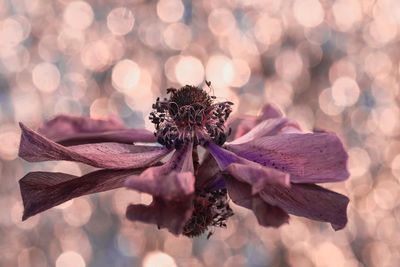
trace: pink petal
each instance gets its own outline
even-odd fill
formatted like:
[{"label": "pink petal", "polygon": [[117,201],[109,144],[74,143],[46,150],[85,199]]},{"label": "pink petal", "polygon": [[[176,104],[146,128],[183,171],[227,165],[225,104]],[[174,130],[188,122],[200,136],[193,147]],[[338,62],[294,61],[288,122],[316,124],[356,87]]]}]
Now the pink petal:
[{"label": "pink petal", "polygon": [[140,204],[134,205],[129,205],[126,212],[126,217],[130,220],[134,221],[138,221],[149,224],[153,224],[157,225],[159,229],[166,229],[170,232],[176,235],[181,234],[187,221],[189,220],[193,213],[192,196],[188,196],[180,201],[166,201],[162,199],[153,199],[153,202],[148,206]]},{"label": "pink petal", "polygon": [[283,116],[282,112],[276,107],[271,104],[266,104],[262,109],[260,114],[257,119],[260,122],[264,120],[270,119],[279,118]]},{"label": "pink petal", "polygon": [[110,131],[105,132],[93,133],[88,133],[76,134],[68,138],[60,139],[55,139],[56,142],[65,146],[69,146],[74,145],[95,143],[108,142],[114,142],[119,143],[132,144],[135,142],[156,142],[156,138],[153,133],[147,130],[143,129],[126,129],[122,130]]},{"label": "pink petal", "polygon": [[41,172],[32,172],[27,174],[19,181],[20,189],[24,207],[23,220],[74,198],[89,194],[111,190],[117,188],[122,187],[127,176],[141,172],[141,170],[102,170],[94,172],[79,177],[63,173]]},{"label": "pink petal", "polygon": [[346,166],[348,156],[341,142],[335,134],[331,133],[316,133],[314,134],[284,134],[259,138],[244,144],[232,145],[227,145],[227,148],[242,157],[258,163],[290,174],[291,182],[298,183],[314,183],[342,181],[348,178],[349,174]]},{"label": "pink petal", "polygon": [[80,117],[64,115],[59,115],[46,123],[38,129],[39,133],[52,140],[60,140],[74,136],[77,134],[90,133],[96,133],[100,132],[120,130],[125,129],[124,125],[115,119],[111,118],[107,120],[98,120],[92,119],[88,117]]},{"label": "pink petal", "polygon": [[347,224],[347,216],[346,211],[349,199],[345,196],[312,184],[292,184],[291,188],[286,188],[275,186],[266,187],[259,195],[268,203],[275,206],[278,206],[288,213],[293,215],[305,217],[314,220],[326,222],[329,222],[335,230],[340,230]]},{"label": "pink petal", "polygon": [[240,144],[248,142],[254,139],[259,138],[265,136],[269,136],[278,134],[281,129],[288,125],[288,120],[284,118],[278,118],[276,119],[271,119],[265,120],[261,122],[255,126],[248,132],[242,136],[236,139],[229,143],[230,144]]},{"label": "pink petal", "polygon": [[242,158],[235,154],[220,147],[213,143],[209,143],[206,148],[213,156],[217,162],[219,166],[222,171],[227,171],[238,180],[245,182],[252,185],[252,190],[254,194],[258,192],[263,189],[267,185],[274,184],[278,184],[284,186],[290,186],[290,182],[289,175],[285,173],[269,168],[267,168],[261,165]]},{"label": "pink petal", "polygon": [[175,151],[172,157],[168,162],[161,166],[149,168],[140,175],[135,175],[128,178],[125,185],[129,188],[143,192],[169,200],[173,199],[177,199],[183,196],[189,195],[193,193],[195,180],[193,167],[192,154],[192,144],[185,145],[185,147]]},{"label": "pink petal", "polygon": [[244,207],[253,211],[256,217],[259,224],[263,226],[270,227],[268,226],[277,227],[289,222],[289,217],[287,213],[277,206],[273,206],[267,203],[261,199],[259,195],[253,195],[251,187],[248,184],[240,182],[226,175],[225,178],[225,183],[228,190],[228,193],[233,202],[238,205]]},{"label": "pink petal", "polygon": [[278,109],[270,104],[266,104],[262,109],[258,116],[244,116],[238,117],[228,120],[228,125],[230,129],[231,127],[232,132],[231,137],[232,135],[234,140],[242,136],[248,132],[261,122],[265,120],[281,118],[282,114]]},{"label": "pink petal", "polygon": [[145,167],[153,164],[169,153],[169,150],[160,147],[144,146],[139,146],[116,143],[107,143],[91,144],[65,147],[50,140],[33,131],[22,124],[20,124],[22,131],[19,152],[19,156],[25,160],[33,162],[53,160],[64,160],[80,162],[96,167],[103,168],[125,169]]}]

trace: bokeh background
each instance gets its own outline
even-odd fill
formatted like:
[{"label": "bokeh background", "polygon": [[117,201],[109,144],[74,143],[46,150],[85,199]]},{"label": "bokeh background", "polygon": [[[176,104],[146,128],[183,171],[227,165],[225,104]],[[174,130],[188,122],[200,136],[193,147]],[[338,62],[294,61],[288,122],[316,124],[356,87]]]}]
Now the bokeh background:
[{"label": "bokeh background", "polygon": [[[399,111],[400,4],[399,0],[250,0],[196,1],[184,0],[134,1],[0,0],[0,266],[30,267],[177,266],[310,266],[359,267],[364,266],[397,267],[400,263],[400,170]],[[349,154],[350,179],[344,183],[323,185],[350,197],[348,226],[337,233],[328,225],[292,216],[290,223],[278,229],[269,229],[258,226],[253,214],[232,204],[235,214],[229,221],[227,229],[217,229],[209,241],[203,236],[194,240],[184,237],[176,237],[153,226],[128,221],[124,216],[128,203],[150,203],[150,196],[123,189],[79,198],[21,222],[22,205],[17,181],[30,170],[59,171],[79,175],[90,170],[75,163],[57,162],[29,164],[17,158],[20,131],[17,124],[20,120],[35,129],[46,119],[61,113],[102,118],[113,116],[122,120],[129,126],[153,128],[146,119],[156,96],[165,95],[165,88],[187,84],[200,85],[205,79],[212,81],[215,95],[235,102],[235,115],[256,114],[266,102],[273,103],[284,111],[288,117],[299,122],[304,130],[323,129],[336,132],[344,142]]]}]

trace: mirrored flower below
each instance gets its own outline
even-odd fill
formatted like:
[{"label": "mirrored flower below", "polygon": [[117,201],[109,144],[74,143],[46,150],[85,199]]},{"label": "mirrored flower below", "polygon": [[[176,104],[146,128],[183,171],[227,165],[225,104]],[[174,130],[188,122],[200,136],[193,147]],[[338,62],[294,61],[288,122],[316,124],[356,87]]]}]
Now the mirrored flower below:
[{"label": "mirrored flower below", "polygon": [[[149,205],[137,204],[132,204],[127,207],[126,216],[129,220],[152,224],[161,229],[166,229],[173,234],[194,237],[206,234],[208,239],[216,229],[229,227],[229,218],[234,215],[234,210],[231,206],[232,202],[245,208],[252,210],[260,225],[266,227],[278,227],[289,222],[289,214],[324,222],[329,222],[335,230],[343,228],[347,222],[346,210],[348,202],[348,198],[337,193],[327,190],[315,185],[293,185],[287,189],[279,186],[266,188],[258,194],[252,194],[251,186],[225,174],[219,174],[208,181],[207,185],[196,188],[195,194],[184,196],[179,199],[168,200],[153,196],[153,200]],[[123,187],[126,179],[131,175],[135,175],[142,170],[100,170],[79,177],[63,173],[43,172],[31,172],[20,180],[21,191],[24,207],[23,220],[75,198],[85,195],[101,192]]]}]

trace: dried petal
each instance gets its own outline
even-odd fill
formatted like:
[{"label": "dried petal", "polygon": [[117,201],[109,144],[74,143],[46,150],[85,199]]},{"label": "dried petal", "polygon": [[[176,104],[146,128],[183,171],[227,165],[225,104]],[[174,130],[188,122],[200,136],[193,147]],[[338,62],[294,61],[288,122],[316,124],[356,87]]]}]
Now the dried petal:
[{"label": "dried petal", "polygon": [[276,135],[283,128],[287,125],[288,125],[288,120],[284,118],[280,118],[276,119],[271,119],[265,120],[256,125],[255,127],[245,134],[229,143],[230,144],[240,144],[248,142],[254,139],[266,136]]},{"label": "dried petal", "polygon": [[259,224],[266,227],[270,226],[274,227],[278,227],[285,223],[288,223],[289,217],[287,213],[277,206],[273,206],[267,203],[258,195],[253,195],[251,188],[248,184],[240,182],[235,179],[232,179],[229,175],[225,175],[225,183],[228,190],[229,195],[233,202],[238,205],[244,207],[253,211],[256,217]]},{"label": "dried petal", "polygon": [[116,143],[107,143],[91,144],[65,147],[50,140],[33,131],[22,124],[20,124],[22,131],[19,152],[19,156],[28,161],[35,162],[53,160],[64,160],[80,162],[96,167],[103,168],[126,169],[143,167],[152,165],[169,153],[169,150],[161,147],[143,146],[139,146]]},{"label": "dried petal", "polygon": [[289,186],[290,182],[289,175],[285,173],[269,168],[263,166],[245,159],[212,143],[210,143],[206,148],[213,156],[217,162],[219,166],[222,171],[227,171],[238,180],[245,182],[252,185],[252,192],[256,193],[263,189],[266,185],[273,184],[278,184],[284,186]]},{"label": "dried petal", "polygon": [[347,223],[347,216],[346,211],[349,200],[346,196],[337,193],[312,184],[292,184],[291,188],[285,188],[277,186],[271,186],[264,188],[260,195],[266,202],[274,206],[278,206],[288,213],[291,214],[308,218],[314,220],[326,222],[329,222],[335,230],[341,230]]},{"label": "dried petal", "polygon": [[317,183],[342,181],[348,178],[349,174],[346,165],[348,156],[341,142],[335,134],[331,133],[299,134],[284,134],[256,139],[244,144],[232,145],[227,145],[227,148],[242,157],[258,163],[290,174],[291,182],[298,183]]},{"label": "dried petal", "polygon": [[129,205],[126,212],[126,217],[130,220],[135,221],[139,221],[144,223],[153,224],[157,225],[160,230],[166,228],[170,232],[176,235],[181,234],[184,228],[186,222],[189,220],[193,213],[192,196],[188,196],[180,201],[168,201],[161,199],[154,199],[150,205],[144,205],[140,204],[136,205]]},{"label": "dried petal", "polygon": [[168,162],[161,166],[149,168],[140,175],[141,176],[136,175],[129,177],[126,182],[126,187],[143,192],[169,200],[173,199],[177,199],[183,196],[192,194],[194,191],[194,185],[195,181],[192,157],[192,144],[190,143],[184,147],[175,151],[172,157]]},{"label": "dried petal", "polygon": [[96,133],[100,132],[120,130],[125,129],[122,123],[113,118],[106,120],[99,120],[93,119],[86,117],[80,117],[64,115],[60,115],[47,122],[42,126],[38,130],[39,133],[52,140],[60,140],[74,136],[77,134],[90,133]]},{"label": "dried petal", "polygon": [[74,145],[95,143],[108,142],[114,142],[119,143],[132,144],[135,142],[156,142],[156,138],[153,133],[147,130],[143,129],[126,129],[122,130],[110,131],[105,132],[93,133],[86,133],[76,134],[67,138],[61,139],[57,139],[56,142],[65,146],[69,146]]},{"label": "dried petal", "polygon": [[80,177],[75,176],[63,173],[41,172],[31,172],[26,175],[19,181],[20,189],[24,207],[23,221],[30,217],[74,198],[89,194],[111,190],[117,188],[122,187],[127,176],[142,172],[141,168],[135,170],[102,170],[93,172]]}]

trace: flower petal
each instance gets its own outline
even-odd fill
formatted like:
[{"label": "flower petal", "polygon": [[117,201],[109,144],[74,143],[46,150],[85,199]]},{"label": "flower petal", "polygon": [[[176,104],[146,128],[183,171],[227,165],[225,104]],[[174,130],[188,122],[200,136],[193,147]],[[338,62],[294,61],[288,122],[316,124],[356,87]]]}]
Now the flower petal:
[{"label": "flower petal", "polygon": [[22,131],[19,152],[19,156],[24,159],[32,162],[54,160],[64,160],[80,162],[96,167],[103,168],[125,169],[145,167],[153,164],[169,153],[169,150],[161,147],[143,146],[139,146],[116,143],[107,143],[91,144],[65,147],[50,140],[33,131],[22,124],[20,124]]},{"label": "flower petal", "polygon": [[147,130],[143,129],[123,129],[125,130],[120,130],[104,132],[94,133],[87,133],[77,134],[73,136],[67,138],[61,139],[55,139],[56,142],[65,146],[69,146],[74,145],[95,143],[108,142],[114,142],[119,143],[132,144],[135,142],[156,142],[156,138],[153,133]]},{"label": "flower petal", "polygon": [[193,213],[192,196],[188,196],[180,201],[166,201],[162,199],[154,199],[150,205],[136,204],[138,205],[129,205],[126,212],[126,217],[130,220],[135,221],[139,221],[144,223],[153,224],[157,225],[159,229],[166,228],[170,232],[176,235],[181,234],[184,228],[186,222],[189,220]]},{"label": "flower petal", "polygon": [[267,168],[261,165],[242,158],[235,154],[220,147],[213,143],[209,143],[206,148],[213,156],[217,162],[219,166],[222,171],[227,171],[233,176],[237,179],[248,184],[252,185],[252,191],[254,194],[258,192],[263,189],[266,185],[273,184],[278,184],[284,186],[290,186],[290,182],[289,175],[285,173],[269,168]]},{"label": "flower petal", "polygon": [[113,118],[106,120],[97,120],[86,117],[81,117],[64,115],[60,115],[48,121],[42,126],[38,130],[39,133],[52,140],[58,140],[68,138],[77,134],[88,133],[95,133],[107,131],[111,131],[125,129],[122,123]]},{"label": "flower petal", "polygon": [[127,176],[142,172],[141,168],[136,170],[102,170],[93,172],[80,177],[75,176],[63,173],[41,172],[31,172],[26,175],[19,181],[20,189],[24,207],[23,221],[30,217],[74,198],[89,194],[106,191],[117,188],[122,187]]},{"label": "flower petal", "polygon": [[[281,118],[283,113],[269,103],[262,108],[261,113],[257,116],[242,116],[238,117],[228,120],[227,124],[231,130],[231,137],[232,135],[234,140],[244,135],[255,127],[256,125],[265,120]],[[233,138],[228,138],[229,142]]]},{"label": "flower petal", "polygon": [[265,120],[261,122],[258,124],[248,132],[242,136],[236,139],[229,143],[230,144],[240,144],[248,142],[254,139],[259,138],[265,136],[276,135],[283,128],[289,124],[287,119],[283,118],[279,118],[275,119],[271,119]]},{"label": "flower petal", "polygon": [[188,144],[184,147],[175,151],[172,157],[168,162],[161,166],[149,168],[139,176],[135,175],[128,178],[125,184],[128,188],[148,193],[154,196],[160,197],[168,200],[175,199],[192,194],[194,191],[194,185],[195,181],[192,157],[192,144]]},{"label": "flower petal", "polygon": [[278,206],[287,212],[287,213],[308,218],[314,220],[326,222],[329,222],[335,230],[341,230],[347,223],[347,216],[346,211],[349,200],[346,196],[337,193],[312,184],[292,184],[291,188],[286,188],[275,186],[271,186],[264,188],[260,195],[266,202],[274,206]]},{"label": "flower petal", "polygon": [[244,207],[253,211],[256,217],[259,224],[266,227],[270,226],[274,227],[278,227],[285,223],[288,223],[289,217],[287,213],[277,206],[273,206],[267,203],[258,195],[253,195],[251,188],[248,184],[240,182],[233,178],[228,176],[230,175],[225,175],[225,183],[228,190],[228,193],[233,202],[238,205]]},{"label": "flower petal", "polygon": [[227,148],[242,157],[258,163],[290,174],[291,182],[298,183],[317,183],[342,181],[348,178],[349,174],[346,166],[348,156],[341,142],[335,134],[331,133],[297,134],[294,133],[290,134],[284,134],[256,139],[244,144],[232,145],[227,145]]}]

